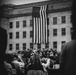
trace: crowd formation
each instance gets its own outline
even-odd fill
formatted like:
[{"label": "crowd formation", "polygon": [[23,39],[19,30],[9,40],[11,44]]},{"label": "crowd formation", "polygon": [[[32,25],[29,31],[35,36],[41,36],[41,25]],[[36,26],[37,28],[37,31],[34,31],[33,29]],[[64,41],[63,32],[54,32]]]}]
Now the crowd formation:
[{"label": "crowd formation", "polygon": [[56,49],[49,49],[51,50],[47,49],[41,50],[37,49],[39,50],[33,49],[28,49],[24,51],[20,51],[13,53],[9,54],[11,53],[9,53],[5,55],[5,59],[4,64],[6,65],[4,65],[6,70],[9,75],[30,75],[29,72],[30,70],[41,71],[44,73],[46,74],[44,75],[50,75],[50,72],[52,75],[53,71],[57,70],[58,72],[59,68],[59,54]]}]

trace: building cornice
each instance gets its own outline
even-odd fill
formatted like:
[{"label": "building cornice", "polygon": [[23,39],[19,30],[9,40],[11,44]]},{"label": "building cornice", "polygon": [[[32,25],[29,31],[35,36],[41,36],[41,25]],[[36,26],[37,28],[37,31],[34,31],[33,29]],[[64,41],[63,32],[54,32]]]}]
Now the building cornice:
[{"label": "building cornice", "polygon": [[0,5],[6,8],[6,6],[9,10],[9,8],[13,9],[17,9],[30,7],[39,6],[50,4],[60,3],[69,2],[73,0],[47,0],[49,1],[44,1],[32,3],[25,4],[17,5],[12,4],[8,4]]},{"label": "building cornice", "polygon": [[25,14],[16,14],[8,15],[4,15],[1,17],[6,18],[10,18],[21,17],[28,16],[32,16],[32,13],[27,13]]},{"label": "building cornice", "polygon": [[66,7],[68,8],[58,9],[53,9],[46,12],[48,13],[52,13],[61,12],[65,11],[63,12],[67,11],[71,11],[71,7]]},{"label": "building cornice", "polygon": [[[51,1],[36,2],[37,3],[23,4],[23,5],[8,5],[8,7],[7,8],[5,7],[5,9],[3,13],[3,15],[0,15],[1,17],[12,18],[14,17],[32,16],[32,8],[33,8],[33,6],[40,6],[41,5],[47,4],[48,5],[47,13],[55,13],[55,12],[70,11],[71,10],[72,0],[51,0]],[[6,6],[6,5],[5,6]]]},{"label": "building cornice", "polygon": [[[21,17],[28,16],[32,16],[32,13],[27,13],[25,14],[16,14],[12,15],[14,14],[10,15],[3,15],[2,17],[6,18],[10,18]],[[67,7],[69,8],[58,9],[54,9],[50,10],[47,11],[47,14],[52,13],[62,12],[65,11],[63,12],[67,11],[71,11],[71,7]]]},{"label": "building cornice", "polygon": [[39,6],[51,4],[62,3],[70,1],[73,1],[71,0],[47,0],[49,1],[44,1],[40,2],[32,3],[27,4],[17,5],[14,6],[14,9],[25,8],[30,7]]}]

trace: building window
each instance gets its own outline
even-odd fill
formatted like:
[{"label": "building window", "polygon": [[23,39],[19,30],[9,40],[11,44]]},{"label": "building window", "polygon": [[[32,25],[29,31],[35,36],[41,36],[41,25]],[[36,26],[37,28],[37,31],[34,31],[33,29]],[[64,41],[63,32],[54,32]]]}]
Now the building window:
[{"label": "building window", "polygon": [[27,20],[23,21],[23,27],[26,27],[26,21]]},{"label": "building window", "polygon": [[62,45],[63,44],[67,41],[61,41]]},{"label": "building window", "polygon": [[62,23],[66,23],[66,16],[62,16],[61,19]]},{"label": "building window", "polygon": [[20,38],[19,37],[19,32],[16,32],[16,39]]},{"label": "building window", "polygon": [[33,37],[33,31],[30,31],[30,38]]},{"label": "building window", "polygon": [[32,25],[32,20],[30,20],[30,28]]},{"label": "building window", "polygon": [[12,39],[13,37],[13,33],[11,31],[9,34],[9,39]]},{"label": "building window", "polygon": [[13,28],[13,22],[9,22],[9,28]]},{"label": "building window", "polygon": [[53,29],[53,36],[57,36],[57,29]]},{"label": "building window", "polygon": [[45,43],[45,48],[49,48],[49,43]]},{"label": "building window", "polygon": [[9,50],[12,50],[13,49],[13,45],[11,44],[9,44]]},{"label": "building window", "polygon": [[27,49],[26,48],[26,43],[23,43],[23,50]]},{"label": "building window", "polygon": [[57,17],[53,17],[53,25],[57,24]]},{"label": "building window", "polygon": [[49,18],[47,18],[47,25],[49,25]]},{"label": "building window", "polygon": [[33,43],[30,43],[30,49],[33,49]]},{"label": "building window", "polygon": [[38,44],[38,49],[41,49],[41,44]]},{"label": "building window", "polygon": [[62,34],[62,36],[66,35],[66,28],[62,28],[61,30]]},{"label": "building window", "polygon": [[19,50],[19,43],[17,43],[16,46],[16,50]]},{"label": "building window", "polygon": [[57,50],[57,42],[55,40],[53,43],[53,48],[56,48]]},{"label": "building window", "polygon": [[19,21],[16,21],[16,28],[19,28]]},{"label": "building window", "polygon": [[26,38],[26,31],[23,31],[23,38]]}]

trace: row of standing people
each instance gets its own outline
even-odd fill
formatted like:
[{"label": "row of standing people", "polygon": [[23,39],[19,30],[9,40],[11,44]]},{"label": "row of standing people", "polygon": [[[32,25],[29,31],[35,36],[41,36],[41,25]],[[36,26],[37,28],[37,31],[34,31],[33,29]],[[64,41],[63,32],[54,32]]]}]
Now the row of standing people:
[{"label": "row of standing people", "polygon": [[[16,54],[9,54],[10,56],[7,57],[6,55],[6,58],[8,60],[9,59],[10,63],[13,66],[13,64],[16,64],[17,65],[17,64],[20,64],[23,65],[23,69],[26,69],[24,71],[27,72],[28,68],[30,66],[30,63],[31,65],[34,65],[34,67],[32,67],[30,69],[34,69],[34,70],[37,69],[37,67],[35,67],[35,66],[37,66],[37,64],[40,64],[41,63],[41,65],[42,65],[45,71],[47,71],[47,69],[50,69],[51,68],[52,69],[53,68],[54,62],[55,61],[55,58],[53,59],[52,58],[48,57],[48,52],[43,51],[45,52],[44,55],[42,56],[42,52],[38,52],[37,50],[36,52],[33,53],[32,51],[30,55],[30,57],[27,57],[25,56],[25,60],[24,57],[22,56],[23,58],[21,58],[22,60],[21,62],[23,62],[24,64],[22,64],[20,62],[18,63],[18,61],[17,60],[21,61],[18,58],[19,56],[23,54],[19,54],[19,55]],[[40,70],[38,65],[38,69]],[[11,56],[13,56],[13,58]],[[38,62],[36,62],[38,60]],[[39,61],[41,62],[39,63]],[[26,53],[29,54],[29,53]],[[11,58],[8,57],[11,57]],[[47,53],[45,54],[45,53]],[[44,55],[46,55],[44,56]],[[10,60],[10,59],[12,59]],[[24,62],[24,61],[26,61]],[[50,53],[50,52],[49,52]],[[7,55],[8,55],[8,54]],[[25,54],[26,55],[26,54]],[[18,57],[17,56],[18,56]],[[24,60],[23,60],[24,59]],[[35,62],[36,62],[36,63]],[[35,64],[34,63],[35,63]]]}]

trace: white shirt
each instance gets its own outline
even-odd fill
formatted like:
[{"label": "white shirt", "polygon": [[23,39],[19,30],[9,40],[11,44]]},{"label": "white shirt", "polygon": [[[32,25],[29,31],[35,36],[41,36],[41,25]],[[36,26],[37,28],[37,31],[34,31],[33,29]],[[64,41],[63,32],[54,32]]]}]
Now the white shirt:
[{"label": "white shirt", "polygon": [[25,64],[22,62],[17,61],[19,60],[14,60],[13,63],[19,64],[20,67],[24,67]]},{"label": "white shirt", "polygon": [[47,59],[46,63],[42,63],[42,65],[46,68],[50,66],[50,58],[47,58]]}]

